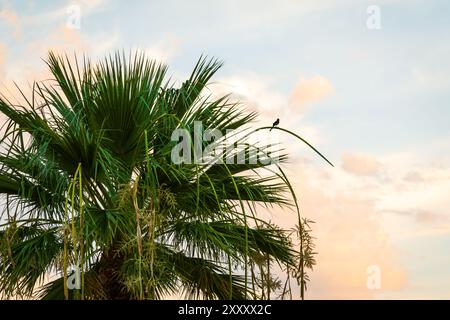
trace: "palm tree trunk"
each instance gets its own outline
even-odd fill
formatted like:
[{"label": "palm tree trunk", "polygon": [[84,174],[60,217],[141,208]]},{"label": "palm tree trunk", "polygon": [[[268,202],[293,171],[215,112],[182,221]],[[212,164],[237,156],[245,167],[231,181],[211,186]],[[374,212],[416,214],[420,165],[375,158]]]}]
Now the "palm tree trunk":
[{"label": "palm tree trunk", "polygon": [[113,245],[108,251],[104,252],[98,265],[98,272],[103,285],[103,290],[106,295],[107,299],[112,300],[130,300],[130,296],[128,291],[125,286],[119,273],[124,261],[124,257],[118,253],[118,251],[114,248],[117,246]]}]

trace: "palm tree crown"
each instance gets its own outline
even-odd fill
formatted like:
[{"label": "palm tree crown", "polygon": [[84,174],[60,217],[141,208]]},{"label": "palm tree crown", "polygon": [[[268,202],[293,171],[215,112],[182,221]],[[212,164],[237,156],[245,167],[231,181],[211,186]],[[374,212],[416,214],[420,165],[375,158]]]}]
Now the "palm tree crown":
[{"label": "palm tree crown", "polygon": [[[166,78],[166,67],[137,54],[127,56],[117,53],[95,64],[86,58],[71,61],[66,57],[50,53],[47,62],[54,79],[34,84],[31,97],[24,96],[25,105],[14,105],[5,98],[0,99],[0,112],[8,118],[2,129],[0,156],[0,193],[5,197],[0,234],[0,291],[7,295],[37,296],[48,299],[80,298],[85,299],[155,299],[181,292],[192,298],[246,299],[258,297],[255,270],[267,261],[278,264],[286,272],[296,267],[296,251],[287,233],[276,226],[257,217],[257,204],[288,206],[296,203],[289,181],[279,165],[287,156],[281,153],[272,162],[250,161],[231,163],[221,161],[173,163],[171,159],[172,149],[179,143],[171,137],[175,129],[182,129],[194,135],[195,121],[200,121],[204,129],[212,128],[233,133],[217,141],[202,141],[202,148],[215,144],[225,146],[227,150],[223,157],[229,158],[243,152],[245,160],[260,154],[273,159],[276,151],[272,145],[245,144],[243,151],[237,147],[238,140],[262,128],[253,129],[248,125],[256,117],[225,97],[215,98],[204,94],[204,89],[222,64],[216,60],[201,58],[188,79],[177,89]],[[71,287],[74,268],[80,271],[79,284]]]}]

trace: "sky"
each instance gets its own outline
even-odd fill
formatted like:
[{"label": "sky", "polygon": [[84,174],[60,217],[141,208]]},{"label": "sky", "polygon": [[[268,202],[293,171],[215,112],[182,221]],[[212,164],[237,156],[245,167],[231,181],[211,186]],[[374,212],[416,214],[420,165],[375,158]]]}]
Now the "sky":
[{"label": "sky", "polygon": [[[14,82],[23,87],[48,76],[44,61],[48,51],[86,53],[95,59],[115,50],[142,50],[151,58],[167,63],[174,80],[180,81],[189,74],[202,53],[224,61],[224,66],[214,78],[210,89],[215,92],[230,92],[251,110],[259,111],[259,121],[267,126],[280,117],[280,125],[301,135],[328,157],[336,166],[331,167],[304,146],[288,137],[279,137],[292,155],[285,167],[300,199],[302,215],[317,222],[313,225],[318,254],[307,293],[308,299],[450,299],[450,293],[450,81],[450,2],[433,0],[360,0],[178,1],[152,1],[82,0],[64,1],[0,0],[0,92],[14,96]],[[264,214],[288,229],[293,227],[297,217],[291,212],[275,209]]]}]

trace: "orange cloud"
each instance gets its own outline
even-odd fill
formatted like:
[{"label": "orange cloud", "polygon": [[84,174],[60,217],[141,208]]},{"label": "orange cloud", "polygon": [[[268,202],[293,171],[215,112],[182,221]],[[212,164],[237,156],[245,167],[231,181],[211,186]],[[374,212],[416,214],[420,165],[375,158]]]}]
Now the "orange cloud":
[{"label": "orange cloud", "polygon": [[[301,209],[303,215],[314,220],[313,231],[317,244],[317,266],[311,274],[311,281],[307,298],[334,299],[362,299],[390,297],[407,297],[411,296],[424,297],[423,292],[417,291],[417,285],[426,280],[418,280],[423,274],[404,262],[416,252],[416,247],[409,244],[424,238],[423,245],[427,246],[436,241],[436,237],[449,234],[448,194],[450,189],[450,184],[448,163],[427,160],[426,163],[417,162],[417,157],[407,154],[395,155],[379,155],[380,162],[374,157],[363,154],[349,153],[342,155],[342,167],[318,169],[310,163],[294,159],[302,164],[291,169],[290,177],[299,196]],[[369,266],[377,266],[380,271],[381,289],[374,290],[367,287]],[[287,229],[293,226],[295,218],[284,215],[282,222]],[[441,271],[439,266],[433,266],[432,270]],[[435,294],[439,298],[443,295]]]},{"label": "orange cloud", "polygon": [[[317,265],[310,274],[311,280],[307,294],[308,299],[371,299],[382,293],[403,288],[407,280],[406,273],[397,258],[399,254],[391,242],[390,238],[376,209],[376,202],[367,198],[364,192],[358,193],[343,189],[336,177],[323,173],[337,169],[317,170],[313,166],[305,165],[300,170],[298,166],[289,178],[294,182],[294,187],[300,198],[301,213],[316,222],[313,226],[313,234],[316,238],[317,260]],[[292,228],[296,222],[296,216],[287,212],[272,212],[270,218],[286,228]],[[369,277],[368,270],[369,266],[377,266],[380,271],[380,289],[375,290],[368,288],[367,283]]]},{"label": "orange cloud", "polygon": [[307,104],[316,102],[334,93],[334,88],[330,81],[326,78],[320,75],[316,75],[309,79],[301,78],[297,83],[294,88],[289,100],[291,105],[297,107],[303,108]]},{"label": "orange cloud", "polygon": [[[14,74],[14,81],[19,83],[23,82],[28,83],[31,81],[37,81],[50,78],[50,74],[48,69],[41,59],[46,59],[49,51],[59,54],[67,54],[70,60],[74,59],[73,53],[80,55],[87,52],[92,53],[92,47],[88,41],[84,38],[82,36],[78,30],[68,28],[64,25],[62,25],[58,28],[57,28],[44,39],[35,40],[28,43],[26,47],[26,56],[31,57],[29,61],[25,61],[21,64],[15,67]],[[103,44],[98,43],[98,47]]]},{"label": "orange cloud", "polygon": [[368,155],[360,154],[344,153],[341,158],[342,164],[342,168],[346,171],[353,174],[362,176],[367,175],[374,175],[379,171],[380,167],[380,163],[374,158]]},{"label": "orange cloud", "polygon": [[40,60],[47,58],[47,55],[50,50],[59,53],[67,53],[70,59],[73,52],[81,53],[88,50],[89,48],[86,42],[77,31],[62,26],[56,29],[44,39],[32,41],[26,44],[23,54],[19,59],[12,57],[8,60],[8,66],[4,65],[7,47],[0,43],[0,76],[2,76],[0,87],[0,94],[4,97],[13,102],[19,104],[25,103],[16,87],[15,82],[25,94],[31,93],[31,87],[30,83],[51,78],[50,72],[45,64]]},{"label": "orange cloud", "polygon": [[65,26],[61,26],[48,36],[44,41],[40,40],[33,41],[28,44],[28,49],[36,55],[43,57],[45,57],[48,51],[53,51],[57,53],[66,53],[70,54],[73,52],[80,52],[87,51],[89,47],[86,41],[82,38],[80,34],[77,30],[71,29]]}]

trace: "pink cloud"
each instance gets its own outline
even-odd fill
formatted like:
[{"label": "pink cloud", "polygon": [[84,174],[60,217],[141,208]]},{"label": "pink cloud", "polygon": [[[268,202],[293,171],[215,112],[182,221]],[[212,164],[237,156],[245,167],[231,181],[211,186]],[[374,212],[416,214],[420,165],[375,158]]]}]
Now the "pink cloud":
[{"label": "pink cloud", "polygon": [[416,220],[420,223],[429,223],[442,222],[444,219],[444,221],[448,219],[445,215],[439,214],[432,212],[423,210],[419,210],[416,214]]},{"label": "pink cloud", "polygon": [[302,78],[298,81],[293,90],[289,99],[291,106],[297,107],[302,109],[305,105],[316,102],[324,98],[329,96],[334,93],[334,88],[331,82],[326,78],[320,75],[316,75],[309,79]]},{"label": "pink cloud", "polygon": [[373,157],[368,155],[362,154],[348,153],[344,153],[341,158],[342,164],[342,168],[346,171],[353,174],[362,176],[367,175],[374,175],[379,171],[380,167],[380,163]]},{"label": "pink cloud", "polygon": [[3,67],[5,63],[6,59],[7,48],[6,47],[3,43],[0,42],[0,76],[2,75],[3,71]]},{"label": "pink cloud", "polygon": [[[357,191],[344,187],[341,182],[342,175],[349,175],[345,171],[335,168],[318,169],[312,164],[308,164],[301,160],[295,159],[303,164],[288,169],[290,179],[293,183],[300,200],[301,214],[317,222],[313,226],[313,234],[316,238],[317,264],[310,274],[311,281],[308,286],[307,299],[369,299],[376,298],[379,294],[402,289],[407,283],[407,273],[398,258],[400,254],[392,242],[383,220],[377,209],[376,201],[368,196],[365,191]],[[291,228],[297,223],[295,214],[275,209],[267,214],[270,219],[287,229]],[[369,266],[377,266],[381,273],[381,287],[377,290],[372,290],[367,287]]]},{"label": "pink cloud", "polygon": [[339,185],[334,183],[333,179],[319,180],[305,172],[296,174],[295,181],[301,181],[295,188],[301,196],[301,208],[303,213],[315,221],[315,234],[317,238],[318,264],[312,275],[310,298],[355,298],[372,298],[378,290],[369,290],[366,285],[367,279],[367,268],[372,265],[379,266],[381,273],[381,290],[392,290],[400,288],[405,284],[406,276],[402,267],[396,259],[397,254],[396,250],[390,242],[388,234],[384,229],[382,221],[378,218],[376,210],[376,203],[362,193],[348,192],[341,189]]}]

